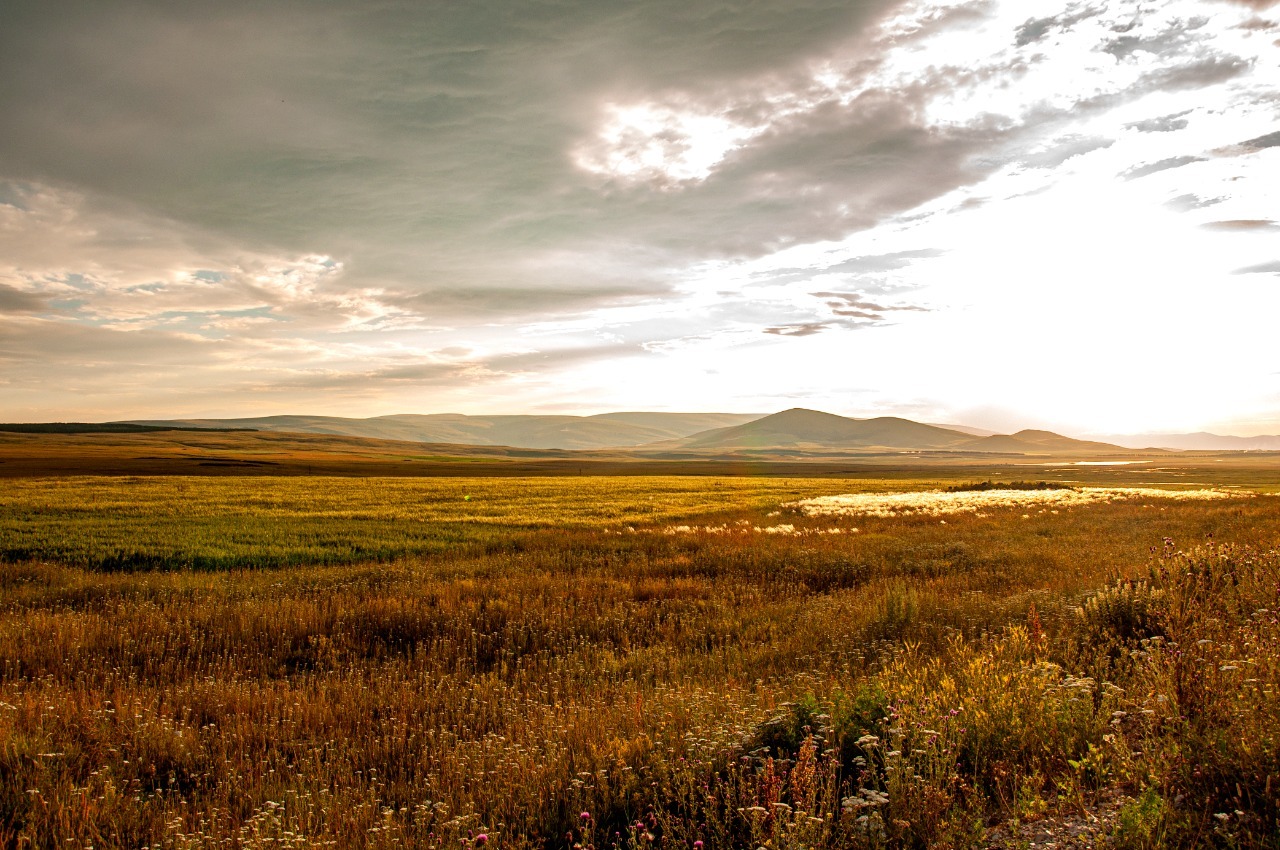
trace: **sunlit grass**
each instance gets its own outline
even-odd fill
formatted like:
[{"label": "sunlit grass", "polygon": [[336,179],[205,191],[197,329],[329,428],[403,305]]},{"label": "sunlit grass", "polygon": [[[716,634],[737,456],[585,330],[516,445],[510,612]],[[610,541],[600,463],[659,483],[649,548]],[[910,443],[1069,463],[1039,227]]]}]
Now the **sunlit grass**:
[{"label": "sunlit grass", "polygon": [[990,510],[1018,508],[1069,508],[1122,500],[1194,501],[1240,498],[1242,493],[1219,489],[1189,489],[1063,487],[1054,489],[989,489],[970,491],[923,491],[896,493],[854,493],[815,497],[794,503],[806,516],[887,516],[918,514],[932,516],[941,516]]},{"label": "sunlit grass", "polygon": [[[1279,671],[1276,625],[1280,509],[1273,498],[1119,499],[1060,511],[1009,511],[869,516],[809,518],[785,503],[851,491],[851,482],[687,479],[385,480],[254,479],[37,480],[2,494],[6,539],[67,546],[65,556],[0,564],[0,846],[189,847],[671,847],[904,847],[976,845],[987,823],[1081,809],[1102,789],[1119,788],[1146,802],[1126,813],[1129,847],[1157,834],[1168,845],[1263,846],[1275,834]],[[244,538],[227,550],[244,565],[274,565],[283,551],[305,563],[289,568],[107,572],[83,567],[157,523],[170,525],[147,542],[164,567],[210,553],[238,522]],[[344,563],[273,538],[299,523],[351,545],[408,525],[459,536],[423,555],[395,537],[387,560]],[[865,489],[921,491],[937,481],[873,482]]]},{"label": "sunlit grass", "polygon": [[[769,507],[798,496],[839,489],[833,482],[779,479],[648,477],[528,478],[289,478],[237,477],[87,478],[11,479],[0,492],[0,553],[11,559],[37,558],[111,569],[170,567],[230,567],[382,560],[494,545],[520,534],[545,529],[618,529],[718,512]],[[896,482],[867,481],[869,488],[897,487]]]}]

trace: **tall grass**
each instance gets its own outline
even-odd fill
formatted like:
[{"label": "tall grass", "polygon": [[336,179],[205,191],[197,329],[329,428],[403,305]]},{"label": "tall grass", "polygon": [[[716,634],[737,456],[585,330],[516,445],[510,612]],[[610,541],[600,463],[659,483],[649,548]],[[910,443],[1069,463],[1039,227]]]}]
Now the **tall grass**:
[{"label": "tall grass", "polygon": [[[841,534],[811,534],[831,521],[775,512],[795,497],[849,488],[846,483],[752,482],[775,489],[626,480],[612,509],[569,498],[571,491],[454,481],[469,503],[506,497],[509,513],[469,522],[494,536],[422,556],[395,552],[387,562],[203,571],[105,572],[45,559],[11,560],[0,572],[0,845],[65,847],[388,846],[520,847],[959,846],[976,843],[987,823],[1084,805],[1104,788],[1124,788],[1137,800],[1122,820],[1122,841],[1274,847],[1276,768],[1275,546],[1280,516],[1268,497],[1150,507],[1118,502],[1036,515],[864,518]],[[54,518],[91,553],[120,532],[101,501],[76,513],[38,488],[8,502],[4,521],[49,541]],[[340,525],[360,510],[358,493],[315,494],[314,510]],[[195,530],[230,509],[164,506],[165,483],[133,518],[190,510]],[[363,510],[407,523],[412,500],[395,501],[375,485]],[[672,521],[705,529],[790,523],[797,534],[664,532]],[[262,478],[236,495],[269,517],[276,482]],[[302,492],[284,491],[286,522],[307,507]],[[181,539],[199,554],[199,536]]]}]

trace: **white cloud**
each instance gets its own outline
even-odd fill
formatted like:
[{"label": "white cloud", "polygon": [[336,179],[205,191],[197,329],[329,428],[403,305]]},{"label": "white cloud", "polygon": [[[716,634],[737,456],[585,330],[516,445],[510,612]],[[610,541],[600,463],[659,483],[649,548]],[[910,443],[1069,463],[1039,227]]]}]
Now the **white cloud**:
[{"label": "white cloud", "polygon": [[662,185],[704,180],[725,157],[761,132],[763,128],[742,126],[718,114],[679,109],[659,104],[647,103],[629,106],[609,104],[605,107],[607,118],[596,139],[591,143],[583,144],[575,151],[574,160],[584,170],[630,183],[649,182]]},{"label": "white cloud", "polygon": [[[1063,427],[1128,430],[1158,427],[1200,427],[1219,410],[1280,410],[1277,361],[1266,325],[1280,310],[1280,295],[1267,274],[1233,275],[1238,268],[1270,268],[1278,258],[1266,228],[1204,227],[1217,220],[1264,222],[1275,217],[1275,186],[1280,184],[1280,149],[1240,147],[1239,142],[1273,131],[1280,67],[1274,36],[1243,26],[1248,10],[1179,0],[1161,2],[1045,3],[916,3],[886,21],[870,41],[880,52],[851,63],[829,56],[788,92],[759,81],[745,87],[732,113],[755,115],[770,134],[787,133],[789,121],[819,107],[857,109],[858,97],[871,90],[897,91],[918,104],[918,120],[935,131],[992,126],[999,132],[986,177],[842,240],[802,243],[749,261],[715,260],[687,268],[674,298],[598,312],[555,327],[561,333],[582,332],[596,324],[646,338],[645,347],[683,365],[685,381],[749,409],[765,409],[782,387],[808,386],[815,405],[825,402],[850,413],[921,410],[939,416],[1016,404],[1025,416]],[[892,314],[892,326],[842,333],[829,308],[806,294],[820,291],[866,292],[869,286],[892,305],[928,308]],[[872,273],[857,258],[923,249],[934,252]],[[742,132],[698,173],[700,178],[765,134]],[[652,379],[629,374],[626,391],[671,386],[672,370],[648,365]],[[1181,157],[1191,164],[1125,180],[1147,164]],[[839,363],[854,371],[858,393],[852,395]],[[1211,199],[1213,204],[1177,204],[1185,197]]]},{"label": "white cloud", "polygon": [[[1280,32],[1246,5],[1180,0],[924,0],[904,4],[867,31],[804,42],[816,50],[781,50],[736,76],[707,60],[699,73],[645,73],[637,52],[625,73],[566,95],[540,89],[589,50],[574,45],[534,68],[544,34],[512,51],[521,81],[458,72],[454,81],[407,91],[393,127],[363,123],[365,101],[328,101],[305,62],[292,69],[312,111],[360,133],[329,133],[324,157],[279,131],[268,151],[237,124],[236,154],[195,160],[255,162],[267,186],[192,193],[166,208],[196,210],[193,220],[269,221],[286,238],[184,223],[65,183],[0,185],[0,309],[14,314],[6,328],[68,348],[43,355],[52,375],[99,343],[130,386],[142,388],[148,357],[166,393],[252,390],[263,412],[321,397],[334,406],[357,398],[363,409],[507,411],[548,406],[762,409],[798,403],[854,414],[888,413],[963,420],[966,411],[1004,407],[1010,416],[1096,431],[1200,426],[1208,416],[1280,416],[1279,366],[1267,320],[1276,313],[1274,228],[1280,147],[1241,144],[1276,132]],[[396,141],[375,157],[362,154],[384,128]],[[188,167],[187,152],[166,148],[162,162]],[[93,134],[75,133],[73,148],[91,155]],[[595,118],[579,137],[569,133],[585,113]],[[158,354],[160,343],[172,346],[176,367]],[[382,92],[373,70],[362,84]],[[738,37],[726,26],[719,49]]]}]

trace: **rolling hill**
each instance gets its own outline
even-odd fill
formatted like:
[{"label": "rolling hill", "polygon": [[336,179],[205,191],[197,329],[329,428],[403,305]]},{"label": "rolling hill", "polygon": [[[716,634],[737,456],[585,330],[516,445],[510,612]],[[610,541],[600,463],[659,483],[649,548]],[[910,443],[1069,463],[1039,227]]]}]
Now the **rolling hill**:
[{"label": "rolling hill", "polygon": [[709,430],[663,446],[688,450],[793,450],[804,451],[867,450],[871,449],[1043,455],[1054,454],[1106,454],[1125,450],[1113,445],[1072,439],[1049,431],[1024,430],[1011,435],[994,435],[978,437],[964,431],[925,424],[896,417],[854,419],[799,407],[742,424]]},{"label": "rolling hill", "polygon": [[1121,447],[1106,443],[1074,439],[1049,431],[1027,429],[1008,435],[994,435],[971,440],[963,446],[966,451],[976,451],[1033,454],[1037,453],[1058,454],[1091,453],[1104,453],[1126,451]]},{"label": "rolling hill", "polygon": [[975,439],[968,434],[895,417],[880,417],[862,420],[801,408],[794,408],[743,424],[706,431],[680,441],[679,446],[687,449],[776,448],[814,449],[864,448],[877,447],[903,449],[944,449]]},{"label": "rolling hill", "polygon": [[366,418],[295,415],[226,419],[131,420],[128,424],[150,426],[252,429],[262,431],[316,434],[403,441],[526,448],[587,450],[632,446],[681,438],[707,429],[738,425],[758,418],[758,414],[625,412],[585,416],[557,415],[508,415],[474,416],[459,414],[400,414]]},{"label": "rolling hill", "polygon": [[816,453],[917,451],[1022,455],[1109,454],[1126,450],[1103,442],[1078,440],[1040,429],[1001,435],[960,426],[944,427],[891,416],[857,419],[805,408],[795,408],[770,415],[715,413],[616,412],[589,416],[535,415],[396,414],[367,418],[290,415],[227,419],[136,420],[106,425],[124,427],[247,429],[272,433],[292,433],[424,443],[539,450],[595,451],[605,449],[627,450],[646,455],[676,451],[695,457],[713,453]]}]

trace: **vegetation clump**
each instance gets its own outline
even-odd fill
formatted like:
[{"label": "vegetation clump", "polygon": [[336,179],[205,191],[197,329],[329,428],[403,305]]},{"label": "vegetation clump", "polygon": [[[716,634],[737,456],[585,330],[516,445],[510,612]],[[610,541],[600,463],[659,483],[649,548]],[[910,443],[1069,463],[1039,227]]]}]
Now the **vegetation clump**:
[{"label": "vegetation clump", "polygon": [[943,492],[980,492],[996,490],[1015,490],[1030,491],[1063,490],[1076,491],[1078,488],[1059,482],[1017,480],[1005,482],[995,482],[989,479],[980,482],[964,483],[945,487]]}]

